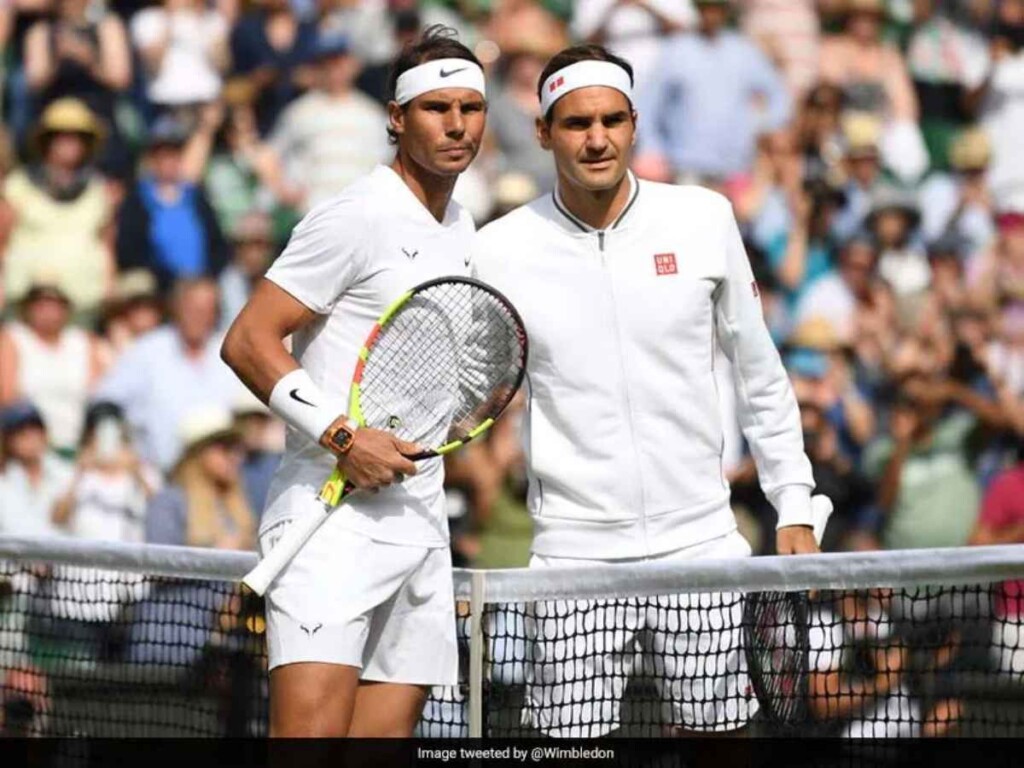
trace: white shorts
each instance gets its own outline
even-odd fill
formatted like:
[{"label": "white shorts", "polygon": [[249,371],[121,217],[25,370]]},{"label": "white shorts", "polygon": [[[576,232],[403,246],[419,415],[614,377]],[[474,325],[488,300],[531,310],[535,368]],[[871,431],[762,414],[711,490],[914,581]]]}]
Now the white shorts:
[{"label": "white shorts", "polygon": [[[750,684],[742,644],[742,593],[728,592],[614,600],[550,601],[533,604],[527,614],[527,634],[533,654],[526,670],[527,686],[522,723],[550,736],[576,738],[599,737],[621,727],[620,708],[627,683],[635,677],[649,677],[661,698],[661,723],[696,731],[727,731],[743,727],[759,708]],[[738,531],[705,543],[653,557],[613,561],[627,566],[636,562],[749,557],[752,548]],[[530,568],[592,566],[595,561],[533,555]]]},{"label": "white shorts", "polygon": [[[458,663],[451,557],[449,548],[426,548],[379,542],[344,527],[334,515],[310,539],[266,592],[266,607],[269,668],[300,662],[322,662],[360,667],[362,680],[424,685],[457,685]],[[290,520],[281,520],[261,534],[259,544],[261,555],[272,549]]]}]

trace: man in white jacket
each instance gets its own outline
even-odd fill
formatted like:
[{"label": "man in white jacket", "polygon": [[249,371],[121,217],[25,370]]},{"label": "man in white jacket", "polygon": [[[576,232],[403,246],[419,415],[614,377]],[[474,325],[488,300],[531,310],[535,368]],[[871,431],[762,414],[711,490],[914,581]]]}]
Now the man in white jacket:
[{"label": "man in white jacket", "polygon": [[[785,371],[763,321],[757,287],[728,200],[708,189],[641,182],[628,171],[637,124],[630,64],[597,46],[578,46],[558,53],[541,73],[538,141],[554,155],[558,188],[481,229],[474,248],[473,273],[505,293],[522,313],[531,340],[524,439],[530,477],[529,504],[535,527],[531,568],[749,556],[750,547],[737,530],[722,466],[723,437],[713,363],[718,344],[733,364],[740,422],[755,458],[763,490],[778,512],[777,551],[783,555],[818,551],[812,527],[812,471],[803,449],[799,411]],[[740,628],[741,595],[720,593],[623,602],[538,604],[530,624],[534,636],[524,720],[550,736],[600,736],[620,726],[619,704],[629,676],[640,673],[639,659],[651,670],[663,701],[662,721],[670,731],[729,731],[744,727],[758,706],[747,682]]]}]

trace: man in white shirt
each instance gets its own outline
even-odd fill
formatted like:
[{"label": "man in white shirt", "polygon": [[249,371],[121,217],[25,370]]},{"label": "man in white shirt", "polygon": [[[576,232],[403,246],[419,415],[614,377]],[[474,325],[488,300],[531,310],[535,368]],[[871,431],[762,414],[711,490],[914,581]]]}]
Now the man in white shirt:
[{"label": "man in white shirt", "polygon": [[387,119],[384,110],[372,99],[353,87],[362,65],[352,53],[345,37],[320,41],[315,52],[316,87],[289,105],[280,115],[270,143],[280,155],[290,181],[305,192],[304,207],[306,211],[337,194],[352,182],[369,172],[378,164],[390,160],[392,151],[380,126]]},{"label": "man in white shirt", "polygon": [[[466,273],[474,227],[468,213],[450,198],[456,180],[474,158],[482,141],[486,107],[482,67],[470,51],[443,30],[428,29],[421,40],[401,52],[392,70],[387,129],[397,157],[314,209],[298,224],[286,249],[259,284],[226,338],[222,355],[254,393],[289,424],[286,452],[270,490],[260,532],[260,551],[272,549],[290,520],[319,511],[318,491],[336,462],[357,489],[301,550],[266,592],[272,736],[409,736],[417,722],[430,685],[456,685],[458,666],[451,567],[440,458],[415,464],[404,457],[416,449],[386,432],[357,427],[345,417],[351,379],[362,343],[385,308],[404,291],[432,277]],[[293,358],[281,341],[291,335]]]},{"label": "man in white shirt", "polygon": [[[483,228],[474,246],[474,273],[506,294],[523,316],[531,342],[525,448],[530,475],[529,506],[536,526],[530,567],[541,567],[748,556],[751,548],[738,532],[723,471],[723,439],[713,360],[718,345],[731,361],[737,386],[739,419],[757,464],[762,488],[779,513],[777,551],[786,554],[818,551],[811,526],[812,469],[803,451],[800,417],[790,384],[763,320],[757,288],[728,200],[710,190],[638,181],[628,170],[636,126],[630,64],[597,46],[581,46],[558,53],[541,74],[538,140],[553,153],[558,175],[557,189]],[[743,600],[739,594],[675,595],[646,602],[537,604],[533,622],[535,637],[524,716],[530,725],[554,736],[599,736],[620,726],[619,705],[627,679],[652,660],[668,730],[726,731],[742,727],[758,707],[747,682],[739,626]],[[568,639],[571,625],[585,629]]]}]

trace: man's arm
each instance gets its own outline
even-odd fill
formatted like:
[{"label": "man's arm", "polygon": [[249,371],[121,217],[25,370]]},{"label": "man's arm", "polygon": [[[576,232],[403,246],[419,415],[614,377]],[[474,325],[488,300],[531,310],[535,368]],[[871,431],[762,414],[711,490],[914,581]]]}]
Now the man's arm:
[{"label": "man's arm", "polygon": [[726,228],[723,246],[725,250],[724,274],[715,291],[715,318],[719,343],[734,366],[740,423],[756,463],[761,487],[779,515],[777,548],[780,554],[819,551],[813,535],[813,517],[810,497],[814,482],[810,463],[804,452],[800,415],[790,382],[764,321],[755,281],[734,217],[727,201],[719,199]]}]

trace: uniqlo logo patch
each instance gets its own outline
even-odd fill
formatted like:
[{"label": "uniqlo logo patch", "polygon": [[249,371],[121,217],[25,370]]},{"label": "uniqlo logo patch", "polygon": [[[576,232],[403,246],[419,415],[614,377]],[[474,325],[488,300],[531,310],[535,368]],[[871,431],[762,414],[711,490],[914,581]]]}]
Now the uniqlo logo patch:
[{"label": "uniqlo logo patch", "polygon": [[549,88],[549,92],[553,92],[563,85],[564,85],[564,77],[560,76],[555,80],[550,83]]},{"label": "uniqlo logo patch", "polygon": [[654,259],[656,270],[656,274],[660,276],[665,275],[677,274],[677,267],[676,258],[674,253],[654,254]]}]

